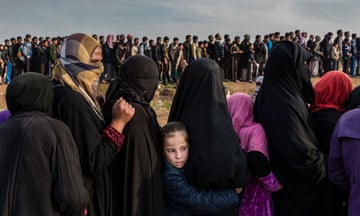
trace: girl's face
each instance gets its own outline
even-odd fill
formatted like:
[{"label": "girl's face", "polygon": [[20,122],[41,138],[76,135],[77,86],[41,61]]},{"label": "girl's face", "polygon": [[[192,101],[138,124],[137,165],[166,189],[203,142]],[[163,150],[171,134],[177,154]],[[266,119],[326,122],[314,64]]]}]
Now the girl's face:
[{"label": "girl's face", "polygon": [[177,168],[183,168],[188,158],[189,152],[189,146],[185,139],[183,132],[178,131],[171,134],[173,135],[164,139],[164,153],[167,160],[171,165]]}]

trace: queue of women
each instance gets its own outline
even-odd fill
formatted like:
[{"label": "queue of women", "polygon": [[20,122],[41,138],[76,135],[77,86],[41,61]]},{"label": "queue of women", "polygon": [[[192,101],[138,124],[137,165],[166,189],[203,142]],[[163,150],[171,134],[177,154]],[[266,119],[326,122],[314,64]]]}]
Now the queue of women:
[{"label": "queue of women", "polygon": [[121,75],[110,84],[103,103],[98,100],[97,83],[103,69],[100,44],[88,35],[79,33],[68,36],[64,42],[51,82],[41,74],[29,72],[15,78],[7,88],[6,99],[11,116],[0,124],[0,215],[7,216],[34,215],[38,216],[61,215],[113,216],[120,215],[203,215],[284,216],[355,215],[360,193],[358,175],[360,131],[356,124],[360,117],[360,88],[353,88],[351,79],[344,72],[334,71],[326,73],[313,88],[307,64],[312,57],[309,53],[294,42],[284,41],[274,45],[266,67],[262,86],[254,102],[248,94],[237,93],[226,98],[222,81],[222,71],[214,60],[200,58],[189,65],[183,75],[173,101],[167,124],[162,129],[158,124],[155,113],[150,104],[158,84],[158,71],[156,63],[150,58],[143,56],[130,57],[121,67]]}]

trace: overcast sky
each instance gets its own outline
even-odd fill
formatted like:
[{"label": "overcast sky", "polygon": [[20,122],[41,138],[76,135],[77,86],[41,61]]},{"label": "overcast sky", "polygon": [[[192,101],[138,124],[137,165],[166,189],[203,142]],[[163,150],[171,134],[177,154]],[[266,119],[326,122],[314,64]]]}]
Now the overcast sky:
[{"label": "overcast sky", "polygon": [[329,31],[335,32],[339,28],[360,34],[360,1],[355,0],[228,0],[95,0],[1,0],[0,25],[0,39],[1,44],[4,39],[19,35],[23,36],[27,33],[40,36],[62,36],[77,32],[104,34],[130,33],[139,37],[146,35],[154,39],[157,35],[178,36],[182,41],[186,34],[195,34],[206,40],[207,35],[219,32],[223,34],[227,33],[232,36],[248,33],[254,37],[258,33],[262,35],[268,33],[278,31],[283,33],[297,29],[311,33],[322,35]]}]

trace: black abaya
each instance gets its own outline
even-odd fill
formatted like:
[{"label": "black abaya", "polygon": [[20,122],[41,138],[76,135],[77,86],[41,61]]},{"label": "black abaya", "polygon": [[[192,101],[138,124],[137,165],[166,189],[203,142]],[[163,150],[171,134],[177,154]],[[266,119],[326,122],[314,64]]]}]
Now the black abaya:
[{"label": "black abaya", "polygon": [[72,216],[82,215],[89,198],[83,182],[77,149],[68,127],[63,123],[50,117],[53,100],[53,94],[50,82],[46,77],[37,73],[28,72],[15,78],[8,87],[6,96],[8,107],[12,115],[6,122],[0,125],[0,216],[22,216],[26,215],[47,216],[67,215]]},{"label": "black abaya", "polygon": [[244,186],[248,178],[246,157],[244,152],[240,147],[238,138],[233,129],[231,118],[229,114],[225,97],[221,71],[218,65],[215,61],[207,59],[200,59],[188,66],[177,89],[172,105],[168,121],[177,121],[181,122],[187,127],[190,139],[190,157],[186,165],[187,177],[190,183],[195,185],[198,188],[224,188]]},{"label": "black abaya", "polygon": [[255,118],[264,126],[268,140],[272,168],[280,183],[284,185],[284,189],[273,194],[274,210],[274,215],[287,216],[297,215],[302,216],[319,216],[322,208],[320,200],[320,196],[323,190],[326,173],[326,169],[323,156],[319,151],[317,139],[315,135],[315,128],[307,103],[312,101],[314,95],[310,79],[310,74],[307,73],[307,62],[310,56],[303,48],[292,42],[279,42],[273,48],[266,67],[263,85],[257,97],[254,108]]},{"label": "black abaya", "polygon": [[161,165],[162,157],[160,151],[160,128],[157,122],[155,113],[149,104],[152,99],[157,86],[158,78],[158,72],[156,64],[150,58],[142,56],[135,56],[128,59],[121,67],[120,77],[111,83],[106,94],[106,101],[103,107],[103,112],[106,123],[112,119],[112,108],[117,99],[122,97],[135,107],[135,114],[133,118],[124,129],[123,133],[126,137],[123,147],[112,166],[112,174],[113,200],[114,206],[113,215],[154,216],[164,215],[164,203],[161,173]]}]

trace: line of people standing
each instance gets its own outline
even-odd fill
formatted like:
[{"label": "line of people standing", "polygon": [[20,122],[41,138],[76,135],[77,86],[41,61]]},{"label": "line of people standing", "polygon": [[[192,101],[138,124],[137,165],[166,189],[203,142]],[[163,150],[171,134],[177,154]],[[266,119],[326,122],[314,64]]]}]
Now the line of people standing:
[{"label": "line of people standing", "polygon": [[[312,75],[319,76],[330,70],[340,70],[353,77],[360,74],[358,64],[360,56],[360,39],[356,33],[344,32],[340,28],[337,32],[337,36],[333,41],[333,33],[329,32],[323,38],[319,35],[313,36],[299,30],[287,32],[283,35],[278,32],[263,35],[256,35],[255,40],[251,41],[250,35],[245,34],[242,39],[236,34],[232,40],[228,34],[223,36],[219,33],[208,36],[207,40],[201,40],[195,35],[186,35],[183,43],[177,36],[171,39],[167,36],[150,39],[146,36],[140,39],[130,34],[118,34],[115,38],[113,34],[97,36],[95,33],[92,37],[99,41],[103,50],[103,61],[105,69],[99,80],[109,82],[119,76],[119,70],[124,61],[131,56],[138,55],[147,56],[153,59],[158,65],[159,79],[165,85],[178,82],[187,65],[199,58],[209,58],[215,60],[223,70],[223,81],[246,81],[251,82],[263,74],[268,57],[274,44],[282,40],[294,41],[312,53],[313,57],[309,65]],[[21,36],[5,40],[4,44],[0,44],[0,82],[10,83],[11,79],[24,72],[35,71],[51,77],[51,73],[59,54],[63,37],[38,37],[27,34],[23,40]]]},{"label": "line of people standing", "polygon": [[4,83],[9,84],[13,78],[25,72],[38,72],[46,76],[51,77],[51,72],[56,61],[59,55],[59,51],[62,38],[58,37],[50,38],[52,37],[33,37],[27,33],[23,40],[21,36],[4,40],[4,44],[0,44],[0,60],[1,64],[0,71],[0,84]]}]

